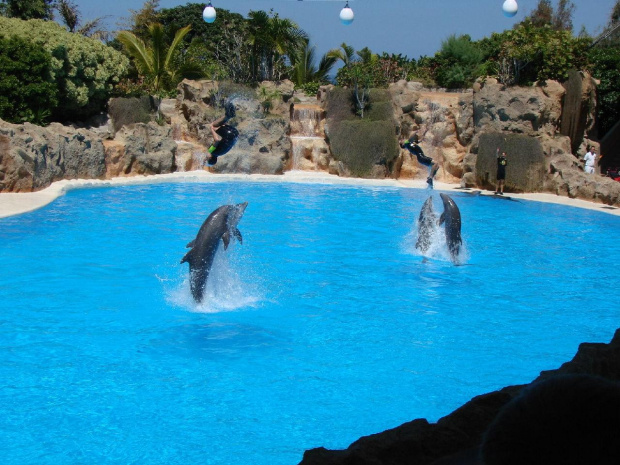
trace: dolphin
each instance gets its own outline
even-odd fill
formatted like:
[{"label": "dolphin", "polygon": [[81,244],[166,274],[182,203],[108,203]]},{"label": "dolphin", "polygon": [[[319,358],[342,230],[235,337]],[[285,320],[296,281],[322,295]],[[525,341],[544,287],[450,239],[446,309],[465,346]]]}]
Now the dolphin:
[{"label": "dolphin", "polygon": [[418,236],[415,247],[423,253],[427,251],[432,243],[433,238],[435,231],[435,227],[437,218],[433,208],[433,199],[429,196],[427,200],[424,203],[420,212],[418,220]]},{"label": "dolphin", "polygon": [[461,233],[461,217],[459,209],[451,197],[445,194],[441,193],[440,196],[443,202],[444,210],[440,217],[439,222],[440,225],[444,224],[447,245],[453,262],[457,260],[462,242]]},{"label": "dolphin", "polygon": [[220,243],[220,238],[223,242],[226,251],[233,235],[242,244],[242,236],[237,226],[248,204],[244,202],[236,205],[225,205],[221,206],[211,213],[201,226],[195,239],[186,245],[192,249],[182,258],[181,263],[189,262],[190,271],[190,287],[194,299],[198,304],[202,301],[204,292],[214,258]]}]

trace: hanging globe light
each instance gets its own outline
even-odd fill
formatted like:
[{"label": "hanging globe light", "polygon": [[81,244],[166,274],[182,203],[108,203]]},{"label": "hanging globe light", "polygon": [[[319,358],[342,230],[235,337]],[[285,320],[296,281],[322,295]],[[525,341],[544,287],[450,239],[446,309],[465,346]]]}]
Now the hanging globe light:
[{"label": "hanging globe light", "polygon": [[517,13],[518,9],[518,5],[516,1],[517,0],[505,0],[502,7],[503,13],[506,17],[514,17]]},{"label": "hanging globe light", "polygon": [[216,17],[216,11],[214,7],[212,5],[210,0],[208,4],[203,11],[203,17],[204,21],[208,23],[212,23],[215,21]]},{"label": "hanging globe light", "polygon": [[354,18],[354,14],[353,10],[349,7],[348,0],[345,6],[341,11],[340,14],[340,19],[343,25],[349,25],[353,22]]}]

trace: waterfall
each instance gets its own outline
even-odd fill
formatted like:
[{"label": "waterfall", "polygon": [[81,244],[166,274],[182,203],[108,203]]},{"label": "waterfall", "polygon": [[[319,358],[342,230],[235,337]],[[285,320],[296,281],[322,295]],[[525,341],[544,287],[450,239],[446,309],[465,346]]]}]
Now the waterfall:
[{"label": "waterfall", "polygon": [[325,112],[320,106],[311,104],[297,104],[291,105],[290,118],[290,136],[292,152],[292,170],[327,170],[329,163],[329,149],[325,140],[324,124]]}]

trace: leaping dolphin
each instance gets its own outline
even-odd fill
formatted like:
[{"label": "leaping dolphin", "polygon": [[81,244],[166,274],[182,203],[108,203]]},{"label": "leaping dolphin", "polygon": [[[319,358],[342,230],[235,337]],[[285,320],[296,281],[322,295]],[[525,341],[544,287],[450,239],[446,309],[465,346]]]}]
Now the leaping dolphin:
[{"label": "leaping dolphin", "polygon": [[418,220],[418,236],[415,247],[423,253],[427,251],[431,245],[435,231],[436,222],[437,218],[433,208],[433,199],[429,196],[427,200],[424,203],[420,212]]},{"label": "leaping dolphin", "polygon": [[192,249],[183,257],[180,263],[188,262],[190,269],[190,286],[193,297],[198,304],[202,301],[207,281],[221,238],[226,251],[231,239],[231,235],[235,237],[242,243],[242,236],[237,226],[248,204],[248,202],[235,205],[227,205],[221,206],[211,213],[201,226],[195,239],[186,245]]},{"label": "leaping dolphin", "polygon": [[447,245],[453,262],[456,262],[460,251],[460,247],[462,243],[461,232],[461,217],[459,209],[451,197],[445,194],[441,193],[440,196],[443,202],[444,210],[440,217],[439,222],[440,225],[444,224]]}]

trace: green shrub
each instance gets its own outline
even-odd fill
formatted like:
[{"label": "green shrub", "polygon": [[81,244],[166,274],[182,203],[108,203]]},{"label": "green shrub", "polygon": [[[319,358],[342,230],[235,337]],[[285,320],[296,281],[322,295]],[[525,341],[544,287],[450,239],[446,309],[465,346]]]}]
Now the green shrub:
[{"label": "green shrub", "polygon": [[142,97],[118,98],[114,98],[110,99],[108,112],[112,121],[115,134],[124,126],[137,123],[149,123],[155,116],[158,102],[151,96],[140,96]]},{"label": "green shrub", "polygon": [[0,38],[0,118],[13,123],[31,122],[37,124],[44,124],[58,104],[58,90],[50,75],[51,55],[45,51],[25,40],[13,37],[13,38]]},{"label": "green shrub", "polygon": [[71,33],[53,21],[34,20],[24,21],[17,19],[0,17],[0,32],[9,37],[17,37],[31,42],[33,46],[41,47],[51,55],[50,77],[56,84],[59,94],[59,103],[54,114],[54,119],[63,120],[88,117],[104,109],[111,91],[127,71],[129,62],[122,54],[94,39]]},{"label": "green shrub", "polygon": [[389,121],[373,121],[361,119],[343,121],[329,124],[329,140],[332,153],[335,159],[342,162],[354,176],[365,177],[371,174],[373,166],[378,164],[390,166],[399,153],[399,149],[396,137],[394,124]]},{"label": "green shrub", "polygon": [[317,81],[313,82],[309,82],[302,84],[296,86],[295,88],[300,90],[306,94],[308,96],[316,96],[320,87],[323,84],[320,82],[315,82]]},{"label": "green shrub", "polygon": [[334,87],[328,92],[326,109],[328,133],[331,151],[335,159],[342,162],[355,176],[364,177],[370,175],[374,165],[380,164],[389,168],[399,153],[399,149],[389,92],[383,89],[371,89],[369,103],[363,120],[356,116],[352,90],[338,87]]}]

